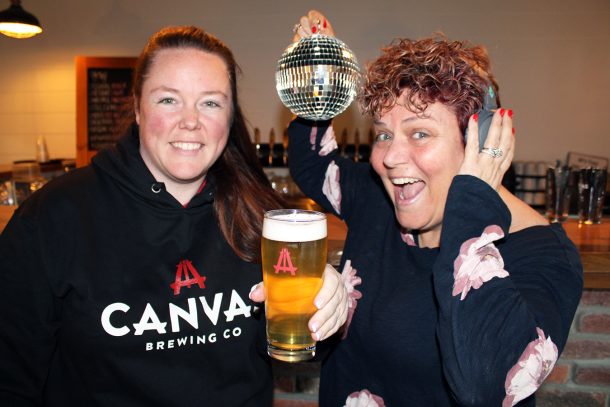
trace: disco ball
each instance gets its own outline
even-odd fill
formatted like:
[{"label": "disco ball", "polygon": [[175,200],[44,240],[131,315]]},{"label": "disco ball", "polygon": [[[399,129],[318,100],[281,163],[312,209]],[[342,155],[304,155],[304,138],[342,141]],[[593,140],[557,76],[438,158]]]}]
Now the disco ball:
[{"label": "disco ball", "polygon": [[296,115],[302,118],[316,121],[331,119],[344,111],[351,103],[356,95],[359,78],[359,70],[358,63],[354,54],[344,43],[336,38],[318,34],[314,34],[288,46],[278,61],[276,71],[276,88],[282,103]]}]

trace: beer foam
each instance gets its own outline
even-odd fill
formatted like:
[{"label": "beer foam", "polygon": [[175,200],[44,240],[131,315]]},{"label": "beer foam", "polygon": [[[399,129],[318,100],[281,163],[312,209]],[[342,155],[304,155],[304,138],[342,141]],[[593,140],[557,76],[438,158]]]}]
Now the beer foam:
[{"label": "beer foam", "polygon": [[265,217],[264,221],[262,234],[265,238],[276,241],[293,242],[302,242],[319,240],[327,236],[327,225],[325,215],[318,212],[297,212],[280,211],[272,217]]}]

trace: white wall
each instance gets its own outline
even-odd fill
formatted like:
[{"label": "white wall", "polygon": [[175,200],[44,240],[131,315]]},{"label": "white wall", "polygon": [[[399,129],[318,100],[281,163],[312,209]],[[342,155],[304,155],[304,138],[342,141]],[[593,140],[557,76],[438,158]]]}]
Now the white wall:
[{"label": "white wall", "polygon": [[[515,111],[518,160],[556,160],[571,150],[610,158],[610,118],[608,100],[610,92],[610,0],[557,1],[547,0],[519,0],[496,2],[477,0],[411,0],[257,1],[163,0],[98,0],[94,1],[44,0],[23,0],[22,5],[40,19],[45,33],[29,40],[16,40],[0,35],[0,164],[34,157],[36,136],[46,137],[51,158],[75,157],[75,79],[74,56],[136,56],[150,35],[164,25],[196,24],[215,34],[232,48],[243,71],[240,83],[240,98],[251,125],[259,127],[265,139],[272,127],[279,135],[291,115],[280,103],[275,91],[274,74],[276,61],[290,41],[294,23],[310,8],[318,8],[328,16],[340,38],[352,48],[362,64],[377,56],[379,47],[396,37],[424,37],[439,29],[454,39],[465,39],[488,46],[500,87],[503,105]],[[336,120],[336,129],[348,128],[350,134],[357,128],[366,135],[369,125],[360,119],[356,107],[352,106]],[[8,7],[10,1],[0,0],[0,10]]]}]

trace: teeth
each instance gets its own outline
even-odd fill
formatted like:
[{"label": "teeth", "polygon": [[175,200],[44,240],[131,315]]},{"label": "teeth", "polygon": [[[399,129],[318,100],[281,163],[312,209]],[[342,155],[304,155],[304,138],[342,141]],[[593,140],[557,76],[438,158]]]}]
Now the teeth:
[{"label": "teeth", "polygon": [[418,182],[421,180],[414,178],[410,178],[404,177],[406,178],[397,178],[391,179],[391,182],[395,185],[413,184],[414,183]]},{"label": "teeth", "polygon": [[172,142],[171,145],[176,148],[189,151],[200,149],[203,145],[200,143],[179,142]]}]

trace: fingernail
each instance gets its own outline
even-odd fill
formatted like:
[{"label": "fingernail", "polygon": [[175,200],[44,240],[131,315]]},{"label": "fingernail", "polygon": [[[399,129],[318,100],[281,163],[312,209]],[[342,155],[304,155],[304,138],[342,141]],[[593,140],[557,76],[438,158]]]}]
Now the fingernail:
[{"label": "fingernail", "polygon": [[311,30],[312,28],[312,33],[316,33],[317,29],[317,27],[316,26],[312,26]]},{"label": "fingernail", "polygon": [[499,113],[501,117],[503,117],[505,112],[506,111],[502,108]]},{"label": "fingernail", "polygon": [[516,129],[512,128],[512,133],[514,137],[515,134],[515,130]]},{"label": "fingernail", "polygon": [[315,333],[316,333],[318,328],[317,327],[315,324],[312,324],[311,327],[312,332]]},{"label": "fingernail", "polygon": [[256,284],[252,286],[249,293],[249,298],[251,298],[251,295],[254,290],[258,287],[258,284]]},{"label": "fingernail", "polygon": [[320,341],[321,337],[319,333],[315,333],[314,335],[317,341]]},{"label": "fingernail", "polygon": [[478,113],[475,113],[472,117],[474,122],[478,122]]},{"label": "fingernail", "polygon": [[509,109],[508,111],[508,115],[511,119],[513,117],[513,113],[512,109]]},{"label": "fingernail", "polygon": [[327,22],[324,18],[323,23],[323,28],[327,28]]},{"label": "fingernail", "polygon": [[316,299],[315,301],[314,299],[314,305],[315,305],[317,309],[321,309],[320,301]]}]

